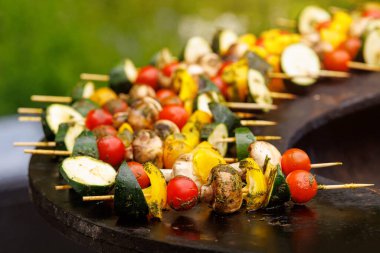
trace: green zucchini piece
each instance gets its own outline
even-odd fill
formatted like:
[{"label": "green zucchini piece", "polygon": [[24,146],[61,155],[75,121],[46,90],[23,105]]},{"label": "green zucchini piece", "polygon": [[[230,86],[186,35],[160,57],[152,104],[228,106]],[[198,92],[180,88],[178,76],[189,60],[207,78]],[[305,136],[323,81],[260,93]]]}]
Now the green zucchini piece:
[{"label": "green zucchini piece", "polygon": [[369,32],[365,39],[363,47],[363,54],[364,62],[370,65],[379,66],[380,66],[380,29],[377,29],[370,32]]},{"label": "green zucchini piece", "polygon": [[81,81],[83,82],[80,82],[73,88],[72,93],[72,97],[73,101],[79,100],[84,98],[87,99],[91,97],[91,96],[95,91],[95,86],[93,82],[85,81]]},{"label": "green zucchini piece", "polygon": [[149,213],[149,208],[144,196],[143,192],[140,186],[133,173],[130,169],[125,161],[121,165],[119,169],[118,173],[116,177],[115,187],[114,202],[114,208],[117,215],[132,219],[141,219],[146,218]]},{"label": "green zucchini piece", "polygon": [[219,123],[223,123],[227,126],[229,134],[231,134],[235,128],[239,127],[240,125],[240,118],[235,115],[228,107],[219,103],[213,102],[212,102],[208,104],[215,122]]},{"label": "green zucchini piece", "polygon": [[256,138],[250,129],[246,127],[239,127],[235,129],[235,134],[236,150],[238,161],[242,160],[248,157],[249,157],[249,153],[248,149],[251,143],[256,141]]},{"label": "green zucchini piece", "polygon": [[[260,105],[268,106],[273,104],[273,101],[271,97],[269,89],[268,90],[266,79],[263,74],[258,71],[253,69],[249,69],[248,72],[248,80],[249,96],[252,101]],[[269,111],[264,109],[263,111]]]},{"label": "green zucchini piece", "polygon": [[54,140],[55,135],[58,131],[59,126],[61,123],[72,122],[80,123],[84,123],[84,119],[82,115],[70,106],[61,104],[50,104],[46,109],[42,115],[42,126],[47,140]]},{"label": "green zucchini piece", "polygon": [[91,100],[89,99],[85,99],[83,98],[78,100],[72,104],[72,107],[76,110],[84,117],[86,117],[89,111],[93,110],[94,109],[98,109],[99,107],[100,106]]},{"label": "green zucchini piece", "polygon": [[281,206],[285,203],[289,201],[291,197],[289,187],[286,181],[285,177],[282,172],[280,165],[277,165],[277,173],[272,190],[270,194],[269,204],[268,202],[267,208],[271,208]]},{"label": "green zucchini piece", "polygon": [[236,43],[238,39],[238,37],[236,33],[228,29],[219,29],[214,35],[211,43],[213,52],[222,56],[228,51],[231,46],[232,45]]},{"label": "green zucchini piece", "polygon": [[218,87],[208,78],[205,76],[203,75],[199,77],[198,86],[199,88],[198,93],[213,92],[220,93],[220,91]]},{"label": "green zucchini piece", "polygon": [[56,149],[59,150],[67,150],[65,143],[65,139],[67,132],[69,128],[70,127],[68,123],[61,123],[59,126],[57,134],[55,136]]},{"label": "green zucchini piece", "polygon": [[212,52],[211,48],[209,44],[204,38],[200,37],[192,37],[187,41],[183,50],[179,57],[179,61],[184,61],[188,63],[195,63],[203,56]]},{"label": "green zucchini piece", "polygon": [[217,149],[222,156],[225,156],[227,152],[228,143],[219,141],[220,139],[224,139],[228,137],[228,130],[225,124],[221,123],[212,123],[206,125],[202,127],[200,135],[202,140],[203,139],[204,139],[208,141],[213,147]]},{"label": "green zucchini piece", "polygon": [[137,77],[138,73],[138,72],[135,66],[131,60],[127,59],[124,62],[118,65],[112,69],[109,75],[110,80],[109,81],[109,87],[117,93],[123,93],[128,94],[131,88]]},{"label": "green zucchini piece", "polygon": [[300,13],[298,19],[297,28],[300,34],[310,34],[316,32],[316,24],[326,22],[331,20],[331,15],[325,10],[317,6],[310,5],[310,6],[305,7]]},{"label": "green zucchini piece", "polygon": [[252,52],[248,52],[246,56],[247,62],[248,60],[248,65],[249,69],[253,69],[259,71],[263,76],[267,76],[268,73],[272,71],[272,66],[265,60],[258,55]]},{"label": "green zucchini piece", "polygon": [[[267,185],[268,193],[272,193],[273,189],[274,189],[275,181],[277,176],[278,170],[277,165],[272,164],[270,160],[271,160],[270,158],[266,157],[266,159],[264,167],[264,173],[267,183]],[[267,196],[264,207],[266,207],[269,203],[271,196],[271,195],[272,194],[267,194]]]},{"label": "green zucchini piece", "polygon": [[106,194],[110,192],[115,182],[116,172],[112,166],[102,161],[95,159],[91,157],[83,156],[79,156],[75,157],[69,157],[63,160],[59,169],[59,171],[62,176],[73,189],[79,194],[83,196],[90,195],[102,195]]},{"label": "green zucchini piece", "polygon": [[209,107],[209,103],[214,102],[211,96],[206,92],[207,93],[202,93],[198,94],[194,100],[194,110],[198,110],[203,111],[211,115],[212,115],[211,111]]},{"label": "green zucchini piece", "polygon": [[97,141],[95,136],[91,131],[85,130],[76,138],[75,144],[73,148],[72,156],[88,156],[97,159],[99,158],[99,154],[97,145]]}]

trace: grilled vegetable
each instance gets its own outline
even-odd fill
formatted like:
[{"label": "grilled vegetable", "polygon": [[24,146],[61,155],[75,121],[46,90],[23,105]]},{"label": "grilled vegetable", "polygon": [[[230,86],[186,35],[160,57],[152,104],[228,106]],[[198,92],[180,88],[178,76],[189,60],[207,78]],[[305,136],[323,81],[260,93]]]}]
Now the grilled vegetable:
[{"label": "grilled vegetable", "polygon": [[148,204],[151,217],[161,219],[162,217],[162,209],[166,208],[167,198],[167,193],[166,182],[161,170],[156,167],[153,163],[148,162],[143,165],[144,169],[148,176],[149,177],[151,186],[142,190],[147,195],[146,200]]},{"label": "grilled vegetable", "polygon": [[252,132],[249,128],[245,127],[240,127],[235,129],[235,137],[236,147],[237,157],[239,161],[248,157],[249,157],[249,151],[248,151],[250,144],[256,141],[256,139]]},{"label": "grilled vegetable", "polygon": [[190,178],[183,176],[176,176],[169,181],[167,188],[167,200],[170,207],[177,211],[181,211],[188,210],[195,206],[197,202],[198,198],[198,190],[197,186]]},{"label": "grilled vegetable", "polygon": [[179,133],[175,133],[171,135],[170,135],[165,139],[163,149],[163,160],[164,168],[172,168],[176,160],[183,154],[190,152],[193,148],[188,141],[188,140],[184,134]]},{"label": "grilled vegetable", "polygon": [[364,61],[368,64],[378,66],[380,66],[380,29],[376,29],[368,33],[365,40],[363,48],[363,53]]},{"label": "grilled vegetable", "polygon": [[217,213],[225,214],[232,213],[240,209],[243,200],[242,187],[242,182],[240,177],[237,173],[231,166],[225,164],[221,164],[212,168],[207,184],[202,186],[201,191],[201,195],[204,201],[209,202],[213,210]]},{"label": "grilled vegetable", "polygon": [[91,100],[89,99],[85,99],[83,98],[78,100],[72,104],[72,107],[76,110],[84,117],[86,117],[89,111],[100,108],[99,107],[99,105],[95,103]]},{"label": "grilled vegetable", "polygon": [[108,193],[112,188],[115,182],[116,173],[114,169],[108,164],[94,158],[85,156],[68,157],[63,161],[59,169],[60,174],[75,191],[81,195],[103,195]]},{"label": "grilled vegetable", "polygon": [[171,135],[177,133],[181,132],[180,131],[176,124],[169,120],[158,120],[154,125],[154,130],[156,134],[160,137],[162,141],[165,141],[166,138]]},{"label": "grilled vegetable", "polygon": [[196,63],[202,56],[206,55],[212,51],[209,44],[204,38],[200,37],[192,37],[186,43],[182,53],[179,58],[187,63]]},{"label": "grilled vegetable", "polygon": [[118,99],[114,99],[110,100],[102,106],[103,109],[113,115],[117,113],[124,112],[126,112],[128,108],[128,106],[126,102],[122,99],[120,98],[116,98]]},{"label": "grilled vegetable", "polygon": [[134,133],[132,128],[128,123],[124,123],[119,129],[117,135],[117,136],[123,143],[125,147],[127,147],[131,145],[133,140],[133,133]]},{"label": "grilled vegetable", "polygon": [[109,101],[115,99],[117,99],[117,94],[111,89],[107,87],[102,87],[98,89],[91,95],[90,99],[97,104],[101,106],[102,106],[108,102]]},{"label": "grilled vegetable", "polygon": [[248,72],[248,79],[249,97],[248,101],[251,101],[263,106],[272,105],[273,101],[270,95],[270,92],[267,86],[265,76],[258,71],[253,69],[249,69]]},{"label": "grilled vegetable", "polygon": [[59,126],[61,123],[74,122],[83,124],[84,120],[81,114],[71,107],[67,105],[57,104],[52,104],[47,107],[45,111],[42,115],[42,126],[47,140],[53,140],[55,135],[58,131]]},{"label": "grilled vegetable", "polygon": [[215,122],[220,123],[222,123],[226,125],[228,129],[228,132],[231,133],[236,127],[240,126],[240,118],[239,118],[226,106],[218,103],[212,102],[209,105],[211,111]]},{"label": "grilled vegetable", "polygon": [[91,130],[99,126],[104,125],[112,125],[113,123],[113,115],[103,109],[99,109],[101,108],[93,110],[92,110],[87,114],[86,121],[86,127]]},{"label": "grilled vegetable", "polygon": [[217,149],[222,156],[226,156],[227,150],[228,143],[224,142],[221,142],[220,140],[228,137],[228,130],[225,124],[221,123],[213,123],[206,125],[202,128],[201,133],[201,139],[206,140],[215,148]]},{"label": "grilled vegetable", "polygon": [[95,91],[95,86],[93,82],[89,82],[87,81],[85,82],[79,82],[74,88],[72,92],[72,97],[73,101],[75,101],[83,99],[89,99]]},{"label": "grilled vegetable", "polygon": [[61,150],[67,150],[64,140],[65,140],[65,137],[69,128],[69,123],[61,123],[59,126],[57,134],[55,136],[56,149]]},{"label": "grilled vegetable", "polygon": [[115,189],[114,200],[114,208],[117,215],[133,220],[138,219],[142,219],[146,218],[149,212],[149,208],[144,196],[144,194],[141,188],[134,175],[125,162],[123,162],[120,167],[118,173],[116,177]]},{"label": "grilled vegetable", "polygon": [[268,158],[269,158],[272,164],[275,165],[280,164],[281,158],[281,154],[277,149],[276,147],[269,143],[264,141],[255,141],[249,145],[249,156],[254,159],[263,170],[263,172],[266,164],[267,157]]},{"label": "grilled vegetable", "polygon": [[90,131],[86,130],[84,130],[76,139],[75,144],[73,148],[72,156],[87,156],[92,157],[96,159],[99,159],[99,154],[95,135]]},{"label": "grilled vegetable", "polygon": [[238,38],[238,36],[232,31],[228,29],[222,29],[217,31],[214,36],[212,40],[212,50],[216,53],[222,56],[226,54],[228,50],[231,46],[232,45],[237,42]]},{"label": "grilled vegetable", "polygon": [[277,165],[277,173],[272,190],[270,194],[269,202],[267,206],[267,208],[277,207],[282,205],[290,200],[290,192],[289,187],[283,174],[281,170],[281,169],[280,165]]},{"label": "grilled vegetable", "polygon": [[249,69],[255,70],[260,72],[262,75],[266,76],[268,72],[270,72],[272,68],[272,67],[268,62],[258,55],[252,52],[248,52],[246,56],[247,62],[248,60],[248,65]]},{"label": "grilled vegetable", "polygon": [[302,170],[296,170],[292,172],[286,177],[286,181],[289,186],[292,201],[296,203],[301,204],[305,203],[309,201],[317,194],[318,188],[317,182],[315,178],[310,172]]},{"label": "grilled vegetable", "polygon": [[132,61],[128,59],[126,59],[120,64],[112,69],[109,75],[110,78],[109,83],[110,88],[116,92],[117,93],[123,93],[128,94],[128,93],[136,79],[138,74],[137,70]]},{"label": "grilled vegetable", "polygon": [[117,131],[113,126],[109,125],[100,125],[92,129],[93,134],[95,135],[97,139],[99,139],[103,137],[111,135],[112,136],[117,136]]},{"label": "grilled vegetable", "polygon": [[302,34],[310,34],[316,32],[316,24],[318,24],[332,20],[331,19],[331,15],[325,10],[317,6],[308,6],[303,9],[299,15],[297,27],[299,32]]},{"label": "grilled vegetable", "polygon": [[64,137],[64,145],[66,149],[66,150],[72,152],[77,138],[83,131],[85,129],[84,126],[83,126],[79,124],[70,124],[68,128]]},{"label": "grilled vegetable", "polygon": [[163,153],[162,148],[163,148],[163,144],[162,140],[158,137],[156,133],[150,130],[140,130],[136,135],[132,143],[133,153],[134,160],[141,163],[151,162],[158,167],[161,168],[163,167],[163,163],[162,158]]},{"label": "grilled vegetable", "polygon": [[129,99],[134,100],[142,99],[142,98],[146,97],[150,97],[155,98],[156,96],[156,94],[153,88],[149,86],[139,84],[141,85],[133,85],[130,90],[129,93]]},{"label": "grilled vegetable", "polygon": [[153,129],[153,124],[159,119],[159,114],[162,109],[161,105],[155,100],[146,96],[144,99],[141,99],[132,104],[129,111],[128,119],[128,123],[132,126],[133,130],[137,131],[143,129]]}]

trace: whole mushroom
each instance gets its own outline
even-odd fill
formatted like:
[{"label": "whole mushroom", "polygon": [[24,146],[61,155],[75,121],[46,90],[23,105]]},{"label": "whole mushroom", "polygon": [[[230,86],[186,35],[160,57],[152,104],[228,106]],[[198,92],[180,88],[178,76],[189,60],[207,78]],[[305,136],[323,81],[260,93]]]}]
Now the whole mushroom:
[{"label": "whole mushroom", "polygon": [[163,165],[162,160],[162,150],[163,142],[154,131],[144,129],[137,132],[137,133],[132,143],[133,155],[134,160],[140,163],[152,162],[154,164],[159,168],[162,168]]}]

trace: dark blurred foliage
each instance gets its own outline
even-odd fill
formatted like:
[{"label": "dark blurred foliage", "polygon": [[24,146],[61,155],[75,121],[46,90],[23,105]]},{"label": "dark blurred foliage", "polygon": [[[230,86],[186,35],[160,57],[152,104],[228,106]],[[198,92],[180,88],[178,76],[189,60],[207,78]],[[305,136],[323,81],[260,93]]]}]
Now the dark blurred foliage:
[{"label": "dark blurred foliage", "polygon": [[316,4],[326,7],[331,5],[348,8],[363,1],[345,0],[322,0],[318,1],[300,0],[274,0],[270,1],[254,0],[241,0],[237,1],[225,0],[158,1],[150,0],[141,1],[133,0],[128,1],[94,0],[61,0],[57,1],[45,0],[0,0],[0,115],[15,113],[18,106],[31,106],[30,95],[35,94],[68,95],[71,87],[76,83],[81,72],[100,73],[108,73],[111,67],[125,57],[129,57],[139,66],[147,64],[154,53],[164,46],[168,47],[177,54],[185,40],[189,35],[201,34],[210,37],[216,26],[224,26],[229,24],[239,32],[249,31],[257,34],[264,29],[274,27],[275,17],[284,17],[295,18],[300,10],[308,4]]}]

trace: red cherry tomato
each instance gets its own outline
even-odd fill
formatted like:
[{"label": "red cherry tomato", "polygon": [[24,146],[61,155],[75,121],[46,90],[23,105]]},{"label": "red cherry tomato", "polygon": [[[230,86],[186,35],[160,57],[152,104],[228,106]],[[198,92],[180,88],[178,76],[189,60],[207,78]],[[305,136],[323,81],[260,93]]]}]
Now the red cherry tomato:
[{"label": "red cherry tomato", "polygon": [[181,130],[184,125],[185,125],[188,119],[188,114],[186,110],[181,106],[177,105],[168,105],[164,106],[162,111],[159,114],[159,119],[164,119],[169,120],[175,123]]},{"label": "red cherry tomato", "polygon": [[168,97],[162,100],[161,103],[162,106],[171,105],[178,105],[182,107],[183,105],[183,101],[177,96],[171,96],[173,97]]},{"label": "red cherry tomato", "polygon": [[162,100],[163,100],[170,97],[177,96],[175,92],[173,90],[169,89],[159,89],[156,93],[156,97],[159,101],[161,104]]},{"label": "red cherry tomato", "polygon": [[282,156],[281,160],[281,164],[282,170],[285,175],[287,175],[293,171],[296,170],[301,170],[310,171],[311,167],[310,159],[308,155],[303,150],[295,148],[294,148],[287,150]]},{"label": "red cherry tomato", "polygon": [[183,176],[177,176],[170,180],[167,186],[167,201],[172,209],[179,211],[188,210],[195,206],[197,202],[198,198],[198,189],[195,183],[190,178]]},{"label": "red cherry tomato", "polygon": [[290,191],[292,201],[300,204],[305,203],[311,200],[317,194],[318,188],[317,182],[315,178],[310,172],[302,170],[296,170],[292,172],[287,176],[286,181],[288,183]]},{"label": "red cherry tomato", "polygon": [[354,59],[356,56],[358,52],[361,47],[361,43],[362,43],[360,39],[356,37],[351,37],[346,40],[346,41],[341,44],[339,48],[347,51],[352,59]]},{"label": "red cherry tomato", "polygon": [[170,78],[178,67],[179,63],[177,62],[173,62],[171,63],[170,63],[163,67],[162,72],[165,76]]},{"label": "red cherry tomato", "polygon": [[143,168],[143,165],[140,163],[133,161],[131,161],[127,163],[129,167],[135,176],[139,184],[142,189],[146,188],[150,186],[150,180],[147,174]]},{"label": "red cherry tomato", "polygon": [[115,167],[121,164],[125,157],[125,147],[121,140],[118,138],[114,136],[107,136],[100,138],[97,142],[97,143],[99,154],[99,159],[103,161],[108,163]]},{"label": "red cherry tomato", "polygon": [[85,123],[87,128],[91,130],[98,126],[103,125],[112,125],[113,123],[113,116],[108,112],[102,109],[96,109],[92,110],[87,114],[86,121]]},{"label": "red cherry tomato", "polygon": [[211,80],[219,89],[225,98],[226,97],[227,97],[228,84],[227,83],[223,81],[222,77],[219,75],[216,76],[212,78],[211,79]]},{"label": "red cherry tomato", "polygon": [[369,10],[365,10],[362,14],[363,17],[366,17],[376,19],[380,19],[380,9],[367,9]]},{"label": "red cherry tomato", "polygon": [[114,114],[119,112],[123,112],[127,111],[128,107],[127,103],[123,100],[121,99],[113,99],[104,104],[102,108],[113,115]]},{"label": "red cherry tomato", "polygon": [[217,76],[222,76],[225,68],[231,64],[233,63],[230,61],[226,61],[224,62],[223,62],[217,73]]},{"label": "red cherry tomato", "polygon": [[348,63],[351,59],[350,55],[347,51],[340,49],[336,49],[336,50],[329,52],[325,53],[324,56],[324,61],[323,61],[325,68],[329,70],[340,71],[348,71]]},{"label": "red cherry tomato", "polygon": [[137,78],[135,82],[137,84],[144,84],[150,86],[154,89],[156,89],[158,86],[158,76],[159,70],[152,66],[146,66],[144,67],[143,67],[139,70]]},{"label": "red cherry tomato", "polygon": [[93,134],[95,135],[97,139],[99,139],[105,136],[112,135],[112,136],[116,136],[118,132],[117,131],[113,126],[107,125],[102,125],[98,126],[93,129],[92,130]]}]

